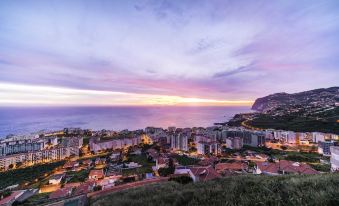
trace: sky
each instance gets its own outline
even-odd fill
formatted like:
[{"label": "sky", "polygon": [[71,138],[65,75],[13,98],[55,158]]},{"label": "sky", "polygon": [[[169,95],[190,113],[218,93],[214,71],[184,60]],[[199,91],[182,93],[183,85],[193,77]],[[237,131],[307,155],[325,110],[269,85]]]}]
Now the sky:
[{"label": "sky", "polygon": [[278,92],[286,92],[290,93],[319,88],[338,86],[339,72],[339,1],[335,0],[255,0],[142,0],[138,1],[82,0],[24,0],[0,0],[0,105],[169,105],[250,105],[257,98]]}]

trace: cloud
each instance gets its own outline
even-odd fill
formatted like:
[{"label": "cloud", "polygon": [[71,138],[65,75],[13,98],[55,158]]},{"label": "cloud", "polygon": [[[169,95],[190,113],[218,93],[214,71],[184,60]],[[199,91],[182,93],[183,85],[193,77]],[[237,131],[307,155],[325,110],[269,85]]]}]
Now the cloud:
[{"label": "cloud", "polygon": [[83,90],[116,91],[137,94],[167,95],[193,98],[221,100],[225,99],[246,100],[281,91],[290,92],[300,89],[311,89],[319,87],[333,86],[337,83],[339,50],[338,46],[339,22],[339,1],[276,1],[272,2],[260,1],[252,2],[211,0],[203,1],[61,1],[56,4],[49,1],[38,2],[34,1],[13,1],[0,1],[0,81],[18,84],[73,88]]},{"label": "cloud", "polygon": [[250,65],[242,66],[232,70],[228,70],[224,72],[220,72],[213,75],[214,78],[221,78],[226,77],[237,74],[248,71],[252,69],[252,65],[254,64],[248,64]]}]

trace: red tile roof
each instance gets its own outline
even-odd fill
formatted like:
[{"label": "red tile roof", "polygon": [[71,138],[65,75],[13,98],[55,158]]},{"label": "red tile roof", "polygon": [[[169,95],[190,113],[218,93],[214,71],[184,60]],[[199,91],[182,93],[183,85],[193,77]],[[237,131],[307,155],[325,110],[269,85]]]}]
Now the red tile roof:
[{"label": "red tile roof", "polygon": [[218,159],[217,157],[209,157],[211,158],[206,158],[200,161],[198,164],[203,166],[207,166],[211,165],[215,162],[219,160]]},{"label": "red tile roof", "polygon": [[19,191],[21,190],[17,191],[14,191],[8,196],[0,200],[0,205],[6,205],[16,200],[17,197],[23,193],[23,191]]},{"label": "red tile roof", "polygon": [[209,167],[193,167],[189,168],[195,177],[197,177],[199,181],[206,181],[221,177],[219,173],[216,172],[216,170],[214,170],[212,166],[207,166]]},{"label": "red tile roof", "polygon": [[303,163],[294,162],[285,160],[281,160],[280,159],[279,164],[280,171],[283,171],[289,173],[307,174],[319,174],[319,172],[313,169],[310,165]]},{"label": "red tile roof", "polygon": [[285,173],[304,174],[319,174],[319,172],[315,170],[309,165],[305,163],[301,163],[290,161],[285,160],[281,160],[277,163],[261,162],[257,162],[257,165],[259,169],[263,172],[267,172],[277,174],[284,172]]},{"label": "red tile roof", "polygon": [[99,179],[104,177],[104,173],[102,169],[100,170],[92,170],[90,171],[89,176],[90,178],[94,178]]},{"label": "red tile roof", "polygon": [[73,188],[71,187],[65,187],[67,188],[62,188],[58,190],[57,190],[49,195],[49,199],[52,199],[63,198],[71,195],[72,193]]},{"label": "red tile roof", "polygon": [[74,194],[75,195],[86,194],[92,191],[95,185],[95,182],[93,181],[88,182],[84,183],[77,187],[76,188]]},{"label": "red tile roof", "polygon": [[256,162],[258,168],[263,172],[265,172],[275,174],[279,174],[279,165],[278,163],[264,162]]},{"label": "red tile roof", "polygon": [[235,162],[231,163],[219,163],[215,165],[215,170],[220,173],[221,172],[225,171],[226,170],[241,171],[245,169],[246,167],[247,166],[243,163],[239,162]]}]

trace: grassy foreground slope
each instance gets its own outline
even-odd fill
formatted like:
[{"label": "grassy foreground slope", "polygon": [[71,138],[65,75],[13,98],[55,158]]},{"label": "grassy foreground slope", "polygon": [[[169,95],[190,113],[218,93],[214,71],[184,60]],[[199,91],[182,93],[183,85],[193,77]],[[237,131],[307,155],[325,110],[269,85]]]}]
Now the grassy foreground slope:
[{"label": "grassy foreground slope", "polygon": [[339,205],[339,174],[322,174],[324,175],[302,176],[243,176],[229,177],[206,182],[193,183],[185,185],[173,182],[161,184],[156,184],[114,193],[91,200],[91,204],[96,206],[103,205],[160,205],[238,205]]}]

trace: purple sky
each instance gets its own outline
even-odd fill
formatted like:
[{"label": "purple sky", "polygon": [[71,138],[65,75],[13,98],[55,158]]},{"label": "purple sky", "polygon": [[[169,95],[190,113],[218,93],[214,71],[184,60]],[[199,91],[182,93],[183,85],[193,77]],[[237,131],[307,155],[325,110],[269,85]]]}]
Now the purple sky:
[{"label": "purple sky", "polygon": [[124,1],[110,1],[40,0],[31,1],[1,0],[0,5],[0,105],[17,104],[78,104],[83,101],[92,104],[170,104],[183,103],[226,104],[230,103],[249,104],[258,97],[277,92],[294,92],[325,87],[338,86],[339,72],[339,0],[321,0],[241,1],[212,0]]}]

